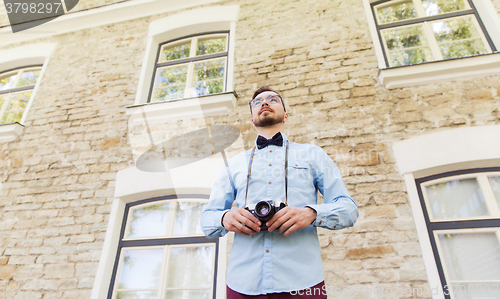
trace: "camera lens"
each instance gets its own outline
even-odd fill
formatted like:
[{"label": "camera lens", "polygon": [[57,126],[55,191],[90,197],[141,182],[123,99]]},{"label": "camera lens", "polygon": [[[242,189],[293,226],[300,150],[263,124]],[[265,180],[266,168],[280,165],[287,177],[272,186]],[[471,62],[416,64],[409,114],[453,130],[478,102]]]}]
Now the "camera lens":
[{"label": "camera lens", "polygon": [[269,211],[268,207],[264,206],[263,206],[259,209],[258,213],[261,215],[266,215],[270,212]]},{"label": "camera lens", "polygon": [[270,203],[266,201],[261,201],[257,203],[255,207],[255,212],[259,219],[266,221],[270,219],[271,219],[274,214],[274,210]]}]

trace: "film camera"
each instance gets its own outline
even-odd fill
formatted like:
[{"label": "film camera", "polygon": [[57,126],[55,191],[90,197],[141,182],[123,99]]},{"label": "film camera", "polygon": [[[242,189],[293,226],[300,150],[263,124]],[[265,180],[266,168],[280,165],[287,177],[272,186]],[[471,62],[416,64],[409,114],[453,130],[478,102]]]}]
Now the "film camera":
[{"label": "film camera", "polygon": [[267,231],[268,227],[264,224],[273,217],[277,212],[286,207],[285,203],[280,200],[275,202],[266,199],[254,204],[249,204],[245,209],[252,213],[253,217],[254,216],[262,222],[261,231]]}]

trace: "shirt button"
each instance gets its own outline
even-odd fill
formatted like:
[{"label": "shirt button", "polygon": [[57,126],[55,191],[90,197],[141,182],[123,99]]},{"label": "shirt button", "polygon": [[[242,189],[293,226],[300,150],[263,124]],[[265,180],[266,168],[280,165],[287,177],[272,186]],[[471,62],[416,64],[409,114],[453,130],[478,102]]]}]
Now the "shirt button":
[{"label": "shirt button", "polygon": [[269,152],[272,152],[272,150],[269,150]]},{"label": "shirt button", "polygon": [[266,249],[266,253],[269,253],[269,249]]},{"label": "shirt button", "polygon": [[298,167],[298,164],[295,164],[296,167]]},{"label": "shirt button", "polygon": [[267,183],[271,184],[271,181],[270,181]]},{"label": "shirt button", "polygon": [[322,223],[322,221],[320,221],[319,224],[320,226]]},{"label": "shirt button", "polygon": [[336,226],[333,227],[336,228]]},{"label": "shirt button", "polygon": [[270,166],[272,166],[271,162],[269,165]]}]

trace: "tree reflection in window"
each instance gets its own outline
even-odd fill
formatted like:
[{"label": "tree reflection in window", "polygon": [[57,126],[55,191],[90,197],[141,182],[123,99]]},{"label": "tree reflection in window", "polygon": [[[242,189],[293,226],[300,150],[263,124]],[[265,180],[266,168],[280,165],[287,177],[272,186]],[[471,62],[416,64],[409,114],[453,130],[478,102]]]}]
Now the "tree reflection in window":
[{"label": "tree reflection in window", "polygon": [[166,237],[170,236],[191,235],[203,235],[200,224],[199,223],[206,203],[195,200],[185,199],[180,200],[169,200],[153,204],[139,205],[130,209],[129,214],[129,220],[127,225],[125,238]]},{"label": "tree reflection in window", "polygon": [[150,102],[160,102],[219,93],[225,91],[225,84],[228,44],[228,33],[213,34],[191,37],[165,44],[160,47],[155,73],[153,89],[151,95]]},{"label": "tree reflection in window", "polygon": [[34,68],[23,68],[8,72],[4,74],[0,74],[0,123],[20,123],[32,94],[32,92],[37,82],[40,72],[40,67]]},{"label": "tree reflection in window", "polygon": [[458,11],[463,10],[467,8],[464,1],[467,0],[422,0],[422,4],[427,16],[431,16]]},{"label": "tree reflection in window", "polygon": [[425,62],[483,54],[493,52],[479,24],[473,9],[466,0],[412,0],[410,1],[387,1],[373,6],[387,60],[389,66],[399,66],[416,64]]},{"label": "tree reflection in window", "polygon": [[127,234],[127,238],[144,237],[165,236],[167,232],[167,228],[169,212],[170,203],[163,203],[161,204],[150,205],[134,209],[130,214],[130,223],[128,227]]},{"label": "tree reflection in window", "polygon": [[396,4],[379,8],[377,11],[380,24],[390,23],[410,19],[417,18],[417,13],[415,7],[412,1],[411,1],[406,1],[402,3],[399,2]]},{"label": "tree reflection in window", "polygon": [[162,298],[179,299],[194,298],[207,299],[213,298],[214,288],[217,242],[209,240],[203,235],[200,224],[200,220],[207,201],[205,197],[194,197],[159,199],[129,206],[125,221],[124,235],[120,247],[120,255],[117,259],[116,277],[110,292],[111,298],[130,299],[158,299]]},{"label": "tree reflection in window", "polygon": [[199,297],[195,298],[211,298],[210,294],[213,272],[213,264],[212,257],[214,253],[212,246],[195,247],[192,246],[188,247],[172,247],[170,250],[170,258],[168,266],[166,289],[167,298],[175,298],[184,297],[181,295],[195,291]]}]

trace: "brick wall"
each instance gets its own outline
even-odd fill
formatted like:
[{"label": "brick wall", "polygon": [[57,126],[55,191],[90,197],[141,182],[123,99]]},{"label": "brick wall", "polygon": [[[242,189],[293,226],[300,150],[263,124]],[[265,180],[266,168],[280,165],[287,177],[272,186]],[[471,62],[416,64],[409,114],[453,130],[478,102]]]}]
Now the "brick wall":
[{"label": "brick wall", "polygon": [[[255,89],[262,85],[269,85],[283,93],[290,117],[285,131],[292,141],[319,145],[328,153],[341,169],[348,189],[360,208],[360,217],[355,227],[339,231],[319,230],[326,282],[330,288],[354,286],[421,288],[427,293],[428,284],[414,223],[403,180],[398,171],[391,148],[394,142],[420,135],[458,127],[498,124],[500,120],[500,76],[482,77],[388,90],[378,83],[377,62],[361,1],[225,1],[217,4],[241,4],[236,31],[234,87],[240,96],[237,109],[228,115],[211,118],[208,123],[236,125],[241,130],[247,148],[252,147],[256,134],[251,125],[247,101]],[[149,22],[167,16],[164,14],[42,39],[34,42],[57,42],[58,46],[52,56],[28,116],[25,131],[17,141],[1,144],[0,237],[0,298],[89,298],[101,251],[113,196],[116,172],[134,165],[124,106],[133,104],[144,54]],[[368,298],[365,293],[345,298]],[[495,6],[500,12],[500,0],[493,0]],[[197,126],[189,122],[181,127]]]}]

